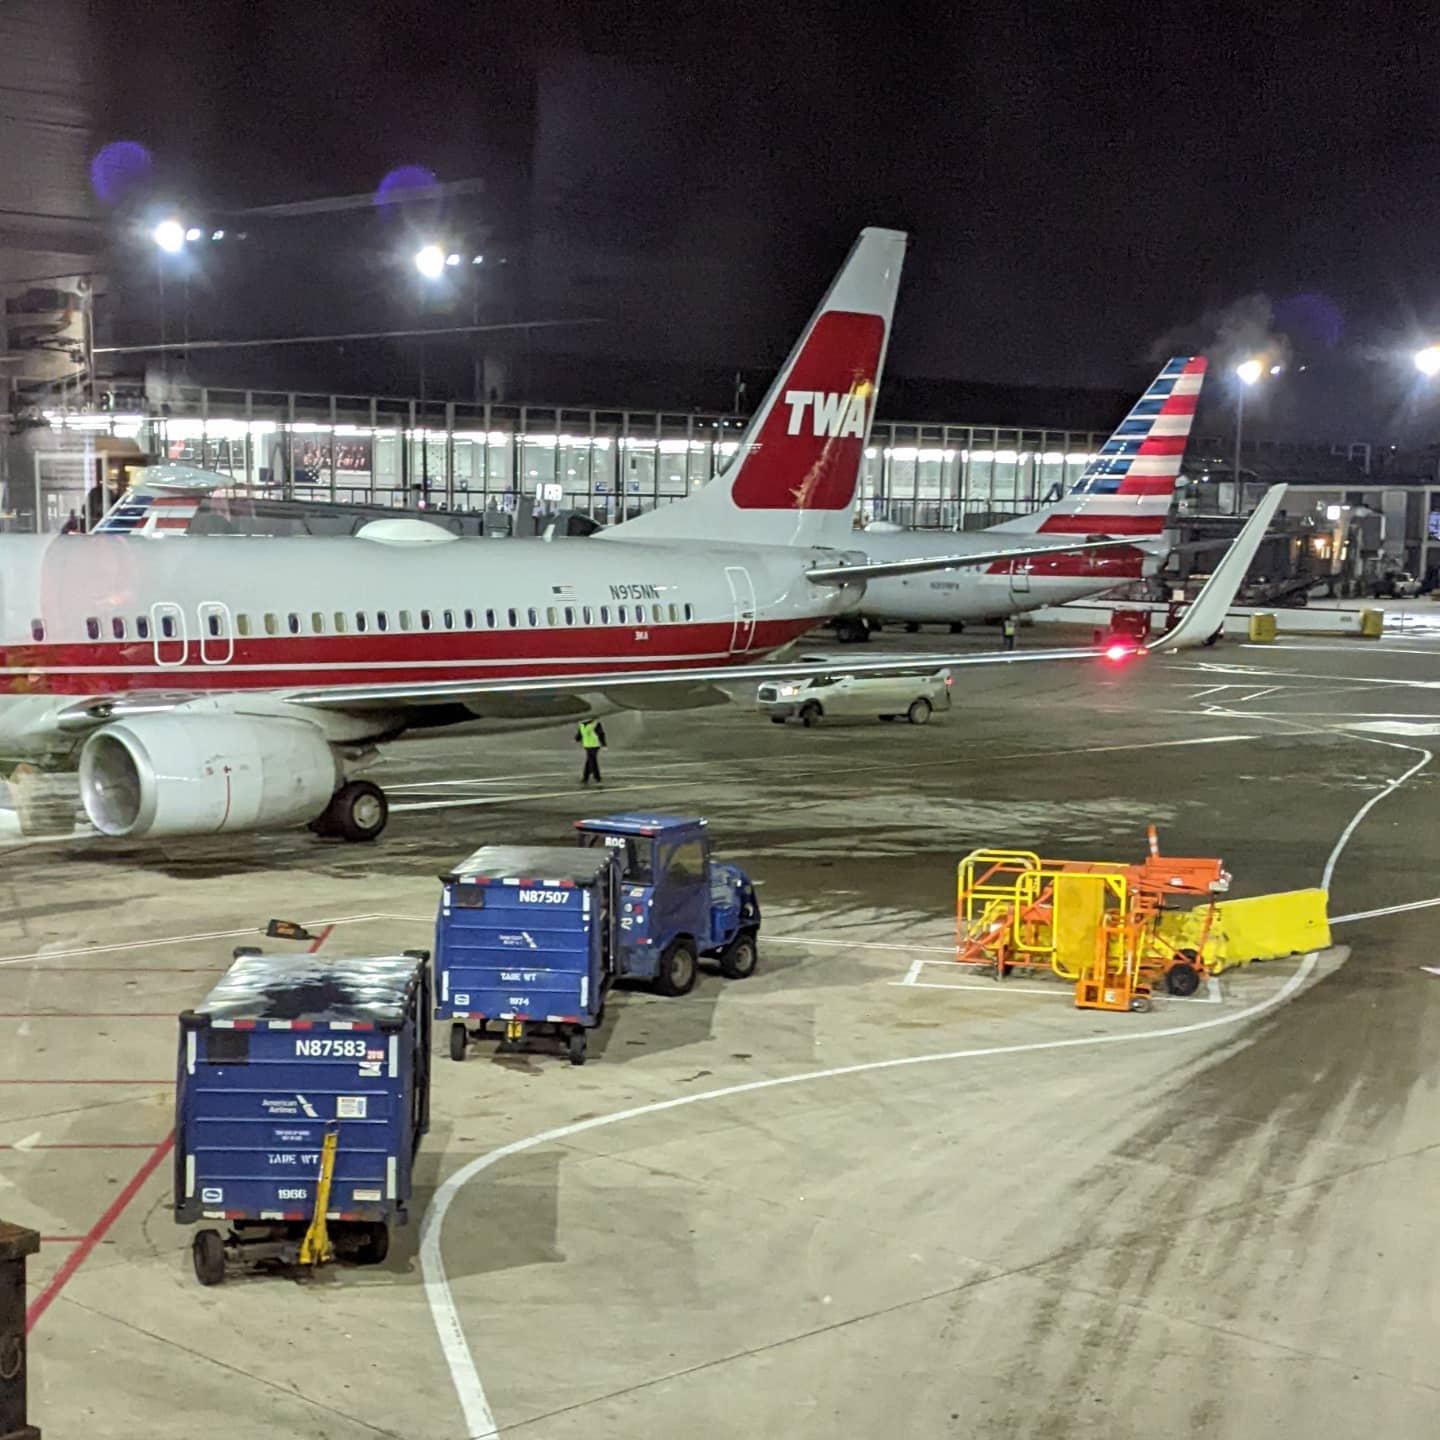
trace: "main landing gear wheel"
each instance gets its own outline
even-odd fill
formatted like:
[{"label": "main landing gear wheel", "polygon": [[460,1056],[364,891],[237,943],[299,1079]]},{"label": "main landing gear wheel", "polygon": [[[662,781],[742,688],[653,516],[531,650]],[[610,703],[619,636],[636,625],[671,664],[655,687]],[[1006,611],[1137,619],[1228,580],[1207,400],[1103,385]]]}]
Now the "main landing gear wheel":
[{"label": "main landing gear wheel", "polygon": [[349,781],[336,791],[326,809],[309,827],[316,833],[323,836],[340,838],[353,843],[373,841],[383,832],[388,820],[388,802],[381,788],[370,781]]},{"label": "main landing gear wheel", "polygon": [[212,1286],[222,1282],[225,1277],[225,1263],[224,1242],[219,1232],[213,1229],[205,1229],[195,1235],[192,1242],[192,1261],[197,1281],[204,1286]]},{"label": "main landing gear wheel", "polygon": [[455,1061],[463,1061],[466,1056],[468,1041],[467,1027],[459,1021],[452,1023],[450,1034],[449,1050],[451,1059]]},{"label": "main landing gear wheel", "polygon": [[679,997],[689,993],[695,985],[698,973],[697,955],[693,945],[689,940],[680,939],[673,942],[662,954],[655,988],[664,996]]},{"label": "main landing gear wheel", "polygon": [[733,940],[720,957],[720,971],[725,978],[733,980],[746,979],[754,973],[758,963],[758,949],[754,935],[742,934]]},{"label": "main landing gear wheel", "polygon": [[929,701],[922,697],[913,701],[906,712],[908,721],[913,725],[923,725],[929,722],[932,711],[932,707]]}]

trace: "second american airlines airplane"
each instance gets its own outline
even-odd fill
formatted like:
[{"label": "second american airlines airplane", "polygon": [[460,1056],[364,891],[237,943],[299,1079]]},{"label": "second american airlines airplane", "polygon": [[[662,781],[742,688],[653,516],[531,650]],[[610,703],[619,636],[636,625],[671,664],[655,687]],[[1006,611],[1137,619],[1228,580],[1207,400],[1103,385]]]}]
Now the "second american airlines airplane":
[{"label": "second american airlines airplane", "polygon": [[1206,369],[1204,357],[1177,356],[1169,360],[1068,493],[1058,502],[1033,513],[983,530],[957,533],[870,528],[853,540],[871,562],[984,550],[1049,536],[1130,537],[1132,546],[1008,559],[973,568],[880,578],[869,583],[856,613],[838,621],[843,638],[866,639],[864,621],[961,623],[997,619],[1006,615],[1092,596],[1152,573],[1164,556],[1160,546]]},{"label": "second american airlines airplane", "polygon": [[[320,832],[358,841],[378,836],[388,817],[383,791],[354,774],[375,760],[378,745],[411,730],[479,720],[506,726],[625,708],[677,708],[712,699],[714,682],[806,674],[804,663],[750,663],[783,648],[822,620],[852,610],[868,583],[894,575],[1116,547],[1115,539],[1012,537],[987,549],[877,563],[854,553],[850,518],[889,334],[907,238],[897,230],[865,229],[756,414],[727,470],[695,496],[641,516],[585,543],[463,540],[402,522],[379,538],[246,539],[215,536],[160,543],[123,536],[0,536],[0,758],[79,768],[82,805],[105,836],[172,836],[309,824]],[[1087,649],[936,657],[929,667],[1092,656]],[[902,667],[892,659],[849,667],[877,673]]]}]

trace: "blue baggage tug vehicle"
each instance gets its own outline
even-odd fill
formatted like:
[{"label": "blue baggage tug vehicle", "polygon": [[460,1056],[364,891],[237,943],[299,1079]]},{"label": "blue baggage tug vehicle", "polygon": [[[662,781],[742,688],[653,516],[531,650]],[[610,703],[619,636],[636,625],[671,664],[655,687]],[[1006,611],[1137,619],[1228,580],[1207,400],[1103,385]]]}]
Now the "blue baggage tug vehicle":
[{"label": "blue baggage tug vehicle", "polygon": [[704,819],[632,814],[577,821],[578,848],[489,846],[439,877],[444,885],[436,931],[437,1019],[451,1021],[451,1058],[462,1061],[471,1039],[486,1036],[498,1022],[502,1044],[513,1045],[530,1033],[547,1031],[561,1038],[574,1065],[586,1062],[588,1030],[601,1023],[607,991],[614,979],[648,980],[661,995],[682,996],[694,988],[700,957],[714,959],[727,979],[743,979],[757,968],[760,909],[753,884],[741,868],[712,861]]},{"label": "blue baggage tug vehicle", "polygon": [[463,1061],[470,1038],[486,1036],[491,1021],[503,1022],[502,1043],[514,1045],[528,1033],[549,1032],[564,1041],[572,1064],[585,1063],[588,1030],[599,1024],[615,966],[617,869],[612,854],[561,847],[486,846],[440,877],[443,888],[436,931],[437,1019],[451,1021],[450,1054]]},{"label": "blue baggage tug vehicle", "polygon": [[627,813],[575,822],[580,846],[614,852],[620,860],[620,933],[617,970],[623,976],[652,981],[661,994],[676,996],[688,993],[696,982],[699,957],[716,960],[722,975],[729,979],[745,979],[756,971],[761,914],[754,884],[740,867],[713,861],[704,818]]},{"label": "blue baggage tug vehicle", "polygon": [[208,1227],[195,1234],[192,1247],[196,1279],[208,1286],[223,1280],[228,1261],[275,1261],[313,1265],[338,1256],[364,1263],[381,1263],[388,1251],[390,1223],[407,1221],[414,1157],[429,1124],[431,997],[427,951],[345,958],[266,954],[247,948],[234,951],[234,963],[199,1008],[180,1014],[174,1190],[176,1221],[227,1220],[229,1234]]}]

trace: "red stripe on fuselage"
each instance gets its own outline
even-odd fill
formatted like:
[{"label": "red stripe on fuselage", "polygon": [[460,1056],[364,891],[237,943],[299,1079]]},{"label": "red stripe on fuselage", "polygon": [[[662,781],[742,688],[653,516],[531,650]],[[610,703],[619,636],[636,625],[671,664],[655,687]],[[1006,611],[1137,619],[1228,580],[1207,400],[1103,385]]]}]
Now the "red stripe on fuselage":
[{"label": "red stripe on fuselage", "polygon": [[[1038,557],[1026,563],[1026,573],[1031,581],[1041,581],[1052,578],[1061,579],[1087,578],[1110,583],[1142,578],[1145,556],[1138,550],[1117,550],[1105,553],[1089,552],[1062,554],[1052,557]],[[1013,562],[999,562],[989,567],[988,574],[1009,575]]]},{"label": "red stripe on fuselage", "polygon": [[[204,664],[198,639],[184,645],[184,663],[157,666],[153,641],[24,644],[0,651],[0,690],[21,694],[91,695],[126,690],[294,690],[339,686],[500,680],[559,675],[583,689],[587,671],[672,670],[730,664],[739,667],[799,637],[819,621],[813,617],[757,622],[750,650],[731,653],[734,622],[501,630],[313,635],[236,638],[233,657],[225,663]],[[168,661],[180,658],[182,641],[160,640],[160,654]],[[205,642],[213,654],[229,643],[211,638]],[[636,640],[636,630],[646,631],[648,639]]]},{"label": "red stripe on fuselage", "polygon": [[1116,535],[1158,535],[1164,530],[1166,517],[1165,513],[1131,515],[1099,512],[1089,513],[1083,512],[1051,515],[1042,523],[1039,534]]}]

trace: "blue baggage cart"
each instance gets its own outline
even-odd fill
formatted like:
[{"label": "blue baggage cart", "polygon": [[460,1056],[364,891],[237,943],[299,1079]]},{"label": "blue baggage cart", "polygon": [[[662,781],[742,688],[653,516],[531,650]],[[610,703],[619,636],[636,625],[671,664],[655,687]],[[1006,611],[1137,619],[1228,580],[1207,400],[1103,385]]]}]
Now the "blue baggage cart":
[{"label": "blue baggage cart", "polygon": [[436,1018],[451,1021],[450,1052],[453,1059],[464,1060],[469,1040],[487,1035],[491,1022],[501,1022],[503,1044],[516,1045],[529,1033],[548,1032],[564,1041],[572,1064],[585,1063],[588,1030],[600,1023],[614,967],[617,871],[611,853],[560,847],[486,846],[440,877],[443,887],[436,930]]},{"label": "blue baggage cart", "polygon": [[747,979],[757,968],[761,911],[753,882],[740,866],[718,862],[712,857],[706,821],[699,817],[625,813],[576,821],[579,846],[615,853],[620,869],[619,933],[615,964],[617,977],[650,981],[660,993],[676,997],[688,993],[697,981],[699,957],[714,960],[725,979]]},{"label": "blue baggage cart", "polygon": [[427,951],[345,958],[265,954],[240,948],[231,967],[198,1008],[180,1014],[174,1189],[176,1222],[227,1221],[227,1235],[211,1227],[196,1233],[192,1248],[196,1279],[209,1286],[224,1278],[227,1261],[321,1262],[334,1254],[363,1263],[380,1263],[388,1251],[389,1225],[408,1220],[412,1167],[420,1140],[429,1128],[431,997]]}]

